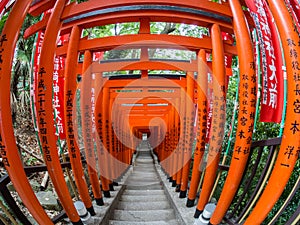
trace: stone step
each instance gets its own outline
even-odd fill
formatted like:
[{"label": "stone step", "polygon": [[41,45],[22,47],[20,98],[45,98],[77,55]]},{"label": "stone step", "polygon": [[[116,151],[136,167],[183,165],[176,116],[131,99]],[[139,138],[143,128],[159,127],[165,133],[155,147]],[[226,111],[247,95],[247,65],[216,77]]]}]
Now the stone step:
[{"label": "stone step", "polygon": [[155,195],[160,195],[165,194],[164,190],[126,190],[122,193],[125,195],[134,195],[138,196],[142,195],[140,196]]},{"label": "stone step", "polygon": [[144,172],[155,172],[156,170],[154,166],[153,168],[151,164],[151,166],[149,165],[145,166],[135,165],[133,169],[133,171]]},{"label": "stone step", "polygon": [[146,157],[148,158],[138,158],[140,157],[136,158],[135,162],[137,162],[141,164],[150,164],[148,165],[152,164],[153,166],[153,159],[151,158]]},{"label": "stone step", "polygon": [[153,165],[153,160],[151,159],[136,159],[136,161],[135,162],[140,165]]},{"label": "stone step", "polygon": [[141,168],[136,167],[134,169],[133,167],[133,172],[142,173],[146,174],[149,173],[149,174],[152,173],[152,174],[156,173],[156,172],[155,168],[146,167],[144,168],[139,167]]},{"label": "stone step", "polygon": [[155,172],[150,172],[152,173],[148,172],[139,172],[135,171],[128,177],[147,177],[145,178],[154,177],[158,177],[157,173]]},{"label": "stone step", "polygon": [[100,217],[93,216],[92,218],[91,216],[92,224],[100,224],[102,218]]},{"label": "stone step", "polygon": [[136,160],[135,163],[136,161],[136,166],[143,167],[143,166],[146,167],[152,167],[153,169],[153,161],[152,160],[148,162],[144,161],[140,161]]},{"label": "stone step", "polygon": [[152,174],[156,174],[156,170],[153,168],[154,169],[150,168],[146,167],[148,168],[135,168],[133,169],[133,173],[136,172],[140,173],[141,174],[147,174],[145,173]]},{"label": "stone step", "polygon": [[140,176],[132,176],[127,179],[130,181],[136,181],[140,182],[141,181],[150,182],[155,181],[159,181],[158,177],[153,177],[155,176],[149,177],[145,177],[138,175]]},{"label": "stone step", "polygon": [[157,173],[151,153],[149,145],[147,142],[143,142],[138,148],[138,153],[137,153],[132,172],[125,182],[126,187],[122,195],[120,196],[118,204],[115,209],[110,218],[109,224],[116,225],[180,225],[176,219],[175,214],[166,196],[160,179]]},{"label": "stone step", "polygon": [[175,218],[174,210],[172,209],[168,209],[164,210],[148,210],[144,211],[122,210],[114,210],[114,214],[113,218],[114,220],[125,221],[137,221],[141,222],[160,221],[167,221]]},{"label": "stone step", "polygon": [[128,178],[128,180],[126,180],[126,184],[130,184],[135,185],[135,183],[139,185],[141,184],[146,185],[156,184],[160,183],[160,180],[159,179],[155,179],[151,178],[152,179],[138,178]]},{"label": "stone step", "polygon": [[157,195],[149,195],[143,196],[127,195],[123,194],[120,198],[120,201],[133,202],[148,202],[163,201],[167,201],[167,197],[163,194]]},{"label": "stone step", "polygon": [[155,167],[151,164],[150,165],[137,163],[136,164],[134,168],[134,170],[144,170],[155,171]]},{"label": "stone step", "polygon": [[145,222],[129,221],[122,221],[110,220],[109,223],[109,225],[179,225],[179,224],[176,220],[162,221],[155,221]]},{"label": "stone step", "polygon": [[128,179],[137,180],[148,180],[155,179],[159,180],[159,178],[156,174],[144,176],[140,174],[133,174],[133,175],[128,178]]},{"label": "stone step", "polygon": [[133,172],[129,177],[129,178],[134,177],[141,177],[150,178],[157,177],[159,176],[155,173],[148,173],[146,174]]},{"label": "stone step", "polygon": [[155,169],[153,168],[134,168],[132,172],[132,174],[148,175],[155,175],[157,174]]},{"label": "stone step", "polygon": [[135,163],[135,165],[136,163],[135,168],[141,167],[140,168],[144,167],[147,168],[154,168],[153,163],[152,161],[148,162],[144,162],[143,160],[143,162],[136,160]]},{"label": "stone step", "polygon": [[144,172],[146,171],[147,173],[147,169],[149,172],[153,172],[157,170],[156,169],[153,165],[152,163],[148,165],[147,164],[135,163],[134,168],[133,166],[133,171],[137,171]]},{"label": "stone step", "polygon": [[153,164],[152,163],[146,164],[147,163],[136,162],[135,164],[135,168],[133,168],[137,170],[138,169],[150,169],[154,170]]},{"label": "stone step", "polygon": [[138,186],[143,185],[147,185],[160,184],[160,181],[157,179],[150,179],[152,180],[148,179],[149,180],[145,179],[141,178],[142,179],[131,179],[127,180],[125,184],[128,185],[134,185]]},{"label": "stone step", "polygon": [[143,210],[155,210],[170,209],[171,207],[168,201],[164,201],[146,202],[139,202],[141,201],[135,202],[128,202],[120,201],[117,207],[117,209],[122,210],[138,210],[136,211]]},{"label": "stone step", "polygon": [[129,186],[134,187],[134,186],[139,187],[151,188],[153,186],[158,185],[162,186],[161,185],[159,181],[147,182],[141,181],[143,182],[127,181],[126,181],[125,185]]},{"label": "stone step", "polygon": [[139,168],[143,169],[143,168],[147,169],[145,168],[151,169],[149,168],[154,169],[152,161],[151,163],[137,162],[136,161],[135,168],[135,169]]},{"label": "stone step", "polygon": [[129,177],[141,176],[145,177],[158,176],[155,170],[151,171],[152,170],[133,170],[133,171]]},{"label": "stone step", "polygon": [[137,171],[141,173],[143,172],[150,173],[150,172],[154,173],[156,171],[155,168],[156,167],[150,166],[135,166],[133,169],[133,171]]},{"label": "stone step", "polygon": [[153,158],[151,157],[140,157],[139,155],[137,159],[136,157],[136,162],[145,163],[143,164],[149,163],[147,164],[153,163]]},{"label": "stone step", "polygon": [[133,184],[129,185],[127,183],[127,190],[163,190],[162,185],[160,184],[144,185],[143,186],[131,185]]},{"label": "stone step", "polygon": [[160,184],[160,181],[157,179],[153,179],[149,180],[141,178],[142,179],[131,179],[127,180],[125,184],[128,185],[133,185],[138,186],[143,185],[143,186],[147,185]]},{"label": "stone step", "polygon": [[130,176],[131,177],[141,176],[144,177],[158,177],[157,173],[155,171],[153,172],[145,172],[137,171],[133,171]]},{"label": "stone step", "polygon": [[156,174],[156,170],[154,168],[150,168],[146,167],[148,168],[135,168],[133,169],[133,173],[138,173],[147,175],[148,174]]}]

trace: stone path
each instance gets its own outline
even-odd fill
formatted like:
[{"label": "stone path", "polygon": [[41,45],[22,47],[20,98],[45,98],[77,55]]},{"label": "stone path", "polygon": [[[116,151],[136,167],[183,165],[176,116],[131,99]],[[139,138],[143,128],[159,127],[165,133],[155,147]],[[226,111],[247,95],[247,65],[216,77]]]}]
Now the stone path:
[{"label": "stone path", "polygon": [[110,219],[109,224],[114,225],[166,225],[170,224],[175,225],[180,225],[176,219],[175,213],[167,198],[162,184],[155,167],[154,162],[148,142],[143,141],[138,149],[137,157],[134,164],[133,171],[129,176],[125,183],[125,189],[120,197],[116,207],[113,212]]}]

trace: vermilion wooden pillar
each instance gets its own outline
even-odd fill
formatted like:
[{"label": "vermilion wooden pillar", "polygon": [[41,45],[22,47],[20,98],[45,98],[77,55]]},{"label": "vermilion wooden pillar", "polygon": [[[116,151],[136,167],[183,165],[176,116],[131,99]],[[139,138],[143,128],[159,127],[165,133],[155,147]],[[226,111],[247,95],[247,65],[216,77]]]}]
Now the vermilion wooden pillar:
[{"label": "vermilion wooden pillar", "polygon": [[1,129],[0,138],[0,153],[5,167],[15,188],[23,202],[38,223],[43,224],[41,223],[54,224],[47,215],[40,204],[27,179],[25,171],[24,171],[22,162],[19,156],[19,152],[16,145],[16,141],[14,134],[12,120],[12,113],[10,99],[10,89],[11,73],[14,53],[19,33],[31,3],[30,0],[20,0],[15,2],[5,25],[2,31],[1,38],[1,54],[0,77],[1,80],[0,85],[0,125]]},{"label": "vermilion wooden pillar", "polygon": [[207,114],[207,80],[208,76],[207,72],[208,72],[206,61],[206,54],[205,50],[201,50],[198,54],[198,73],[196,85],[197,93],[197,121],[196,148],[194,152],[194,160],[191,179],[190,188],[188,195],[187,203],[187,207],[193,207],[196,196],[200,180],[201,171],[200,170],[201,162],[204,154],[206,141]]},{"label": "vermilion wooden pillar", "polygon": [[88,173],[90,180],[94,197],[95,197],[96,201],[101,202],[102,198],[102,194],[100,188],[99,178],[97,170],[96,160],[95,153],[95,148],[94,144],[92,126],[93,128],[92,117],[92,104],[91,100],[92,96],[92,82],[93,76],[91,66],[92,68],[92,52],[88,51],[85,51],[84,56],[84,60],[82,68],[82,77],[80,93],[81,111],[81,122],[83,139],[84,147],[86,158]]},{"label": "vermilion wooden pillar", "polygon": [[179,142],[179,135],[180,127],[179,120],[180,122],[179,113],[179,100],[177,97],[174,104],[174,111],[175,109],[174,118],[174,134],[172,146],[173,150],[174,162],[173,176],[173,181],[172,186],[175,187],[177,187],[175,186],[180,184],[178,182],[177,184],[178,176],[178,164],[179,150],[178,146]]},{"label": "vermilion wooden pillar", "polygon": [[184,158],[185,144],[186,138],[186,134],[185,125],[186,127],[185,117],[186,109],[185,104],[186,90],[185,88],[181,88],[180,91],[180,102],[179,106],[180,114],[179,120],[180,119],[179,125],[180,127],[179,134],[178,153],[178,158],[177,165],[178,169],[177,180],[176,192],[180,192],[183,178],[183,171],[184,161],[183,163]]},{"label": "vermilion wooden pillar", "polygon": [[175,139],[175,109],[173,106],[170,111],[170,144],[169,142],[170,148],[170,165],[171,163],[170,170],[170,177],[171,177],[170,181],[176,185],[176,173],[174,172],[176,169],[176,164],[175,150],[174,145],[175,141],[174,137]]},{"label": "vermilion wooden pillar", "polygon": [[204,179],[202,189],[200,196],[195,214],[195,217],[198,218],[200,214],[203,210],[209,199],[215,180],[218,168],[223,140],[224,134],[224,128],[226,119],[225,102],[226,98],[225,87],[225,78],[226,74],[224,53],[223,44],[221,33],[220,29],[218,25],[214,24],[211,29],[211,33],[213,50],[213,60],[212,64],[213,68],[213,112],[211,132],[211,137],[209,143],[209,149]]},{"label": "vermilion wooden pillar", "polygon": [[117,162],[115,170],[116,171],[116,175],[115,179],[118,179],[120,175],[121,175],[123,171],[122,167],[121,162],[123,162],[121,150],[119,137],[120,133],[120,125],[121,121],[120,119],[121,115],[119,107],[114,107],[114,111],[115,110],[112,116],[112,120],[114,140],[114,144],[116,153],[116,160]]},{"label": "vermilion wooden pillar", "polygon": [[104,87],[103,88],[104,84],[103,83],[101,91],[97,100],[96,108],[95,115],[96,113],[97,123],[97,131],[99,135],[100,139],[99,148],[100,151],[99,156],[100,158],[99,163],[100,175],[102,186],[103,193],[105,197],[110,197],[109,186],[109,181],[110,177],[108,160],[107,143],[106,123],[105,122],[107,119],[106,109],[104,109],[104,106],[107,105],[108,93],[108,89]]},{"label": "vermilion wooden pillar", "polygon": [[116,151],[114,144],[114,133],[113,126],[112,121],[113,123],[112,117],[115,112],[111,111],[113,110],[112,107],[114,101],[109,92],[108,111],[108,128],[107,128],[109,144],[108,147],[109,147],[110,159],[110,167],[111,175],[110,186],[110,190],[112,191],[114,190],[113,185],[113,180],[117,178],[116,175],[116,154],[117,156]]},{"label": "vermilion wooden pillar", "polygon": [[166,171],[170,180],[171,174],[170,175],[171,170],[171,166],[172,166],[168,159],[170,155],[171,148],[170,143],[171,133],[171,113],[169,113],[166,118],[166,128],[165,145],[164,151],[165,153],[164,162]]},{"label": "vermilion wooden pillar", "polygon": [[185,122],[184,120],[185,126],[184,125],[185,132],[185,136],[184,134],[185,139],[183,157],[182,181],[181,184],[180,193],[179,197],[181,198],[185,198],[187,194],[187,191],[189,179],[190,167],[192,149],[194,138],[193,132],[194,126],[194,85],[194,73],[188,72],[186,76],[187,76],[187,90],[185,96]]},{"label": "vermilion wooden pillar", "polygon": [[52,105],[53,101],[52,97],[53,75],[54,65],[53,61],[55,54],[56,42],[62,22],[60,18],[63,12],[67,0],[58,0],[56,2],[49,19],[45,33],[45,37],[43,43],[40,57],[38,83],[38,89],[36,94],[39,104],[37,104],[38,118],[39,136],[42,143],[43,154],[48,170],[48,172],[62,205],[73,224],[83,224],[75,208],[67,186],[64,177],[57,152],[56,138],[55,136],[53,116],[53,109]]},{"label": "vermilion wooden pillar", "polygon": [[[77,83],[77,79],[76,66],[78,59],[78,46],[80,35],[80,30],[76,25],[72,30],[70,38],[68,53],[66,60],[65,68],[65,72],[64,93],[65,93],[64,100],[64,112],[66,124],[66,129],[65,129],[67,145],[72,169],[75,181],[80,197],[89,211],[91,211],[91,214],[96,214],[93,211],[92,203],[90,198],[89,191],[87,185],[82,168],[81,155],[77,142],[75,138],[75,128],[73,122],[75,115],[73,115],[74,110],[76,106],[75,101],[76,97]],[[103,200],[97,200],[98,205],[103,205]]]}]

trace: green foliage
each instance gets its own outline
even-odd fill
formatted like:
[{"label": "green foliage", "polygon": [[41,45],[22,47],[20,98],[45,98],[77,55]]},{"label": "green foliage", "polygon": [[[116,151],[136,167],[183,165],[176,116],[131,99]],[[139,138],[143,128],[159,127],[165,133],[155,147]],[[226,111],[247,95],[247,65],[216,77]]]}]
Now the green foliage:
[{"label": "green foliage", "polygon": [[[16,48],[14,59],[12,78],[11,85],[12,94],[18,102],[17,103],[18,110],[13,108],[13,113],[18,111],[22,112],[29,111],[29,105],[30,99],[29,90],[30,92],[29,82],[30,74],[32,73],[30,64],[31,60],[34,42],[34,35],[26,39],[22,38],[26,29],[38,21],[39,19],[30,15],[27,15],[22,26]],[[16,116],[13,114],[13,118]]]},{"label": "green foliage", "polygon": [[[27,15],[25,19],[22,27],[20,31],[20,34],[16,45],[16,49],[14,57],[13,67],[12,71],[11,92],[11,103],[13,115],[13,118],[15,118],[15,113],[20,109],[25,111],[25,107],[28,107],[29,99],[29,84],[28,80],[31,73],[31,68],[30,64],[34,41],[34,37],[33,36],[26,39],[23,38],[24,33],[27,28],[37,22],[40,19]],[[2,17],[0,21],[0,31],[2,32],[10,12],[6,12]]]},{"label": "green foliage", "polygon": [[176,24],[176,30],[171,34],[176,35],[185,36],[198,38],[202,38],[203,36],[207,36],[209,35],[209,31],[208,28],[203,27],[195,25],[180,24]]},{"label": "green foliage", "polygon": [[7,13],[6,13],[1,17],[0,24],[0,33],[2,33],[2,31],[7,20],[9,13],[8,11]]},{"label": "green foliage", "polygon": [[[111,36],[117,36],[127,34],[137,34],[139,30],[139,23],[133,22],[131,23],[109,24],[110,25],[101,26],[85,29],[83,32],[83,37],[87,36],[89,39],[106,37]],[[135,58],[139,58],[140,52],[139,50],[135,49],[128,49],[124,50],[118,49],[114,49],[110,51],[106,51],[104,55],[104,59],[118,59]]]},{"label": "green foliage", "polygon": [[24,163],[25,163],[26,166],[31,166],[36,165],[37,161],[38,162],[37,158],[30,156],[31,157],[27,157],[28,155],[24,152],[22,152],[22,158],[25,159],[26,159]]}]

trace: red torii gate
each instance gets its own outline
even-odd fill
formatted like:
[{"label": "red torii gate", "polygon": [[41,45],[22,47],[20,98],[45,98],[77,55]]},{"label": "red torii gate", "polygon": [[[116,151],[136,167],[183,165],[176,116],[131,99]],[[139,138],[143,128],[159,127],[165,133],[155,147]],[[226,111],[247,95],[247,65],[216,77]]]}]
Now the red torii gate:
[{"label": "red torii gate", "polygon": [[[37,16],[52,8],[50,13],[26,31],[25,38],[41,30],[45,30],[45,37],[40,59],[37,95],[38,102],[37,106],[39,131],[46,165],[54,186],[67,215],[74,224],[82,224],[67,189],[57,153],[54,131],[52,100],[52,80],[54,55],[66,57],[65,78],[65,102],[66,120],[69,121],[67,139],[75,179],[80,177],[81,162],[79,149],[74,144],[72,105],[77,88],[76,79],[77,71],[89,74],[98,73],[100,77],[102,72],[117,70],[141,70],[142,77],[133,82],[143,87],[152,87],[169,88],[173,86],[164,79],[149,79],[148,70],[180,70],[186,72],[186,78],[170,80],[181,87],[179,102],[174,103],[179,109],[178,115],[172,110],[162,116],[167,122],[166,130],[176,135],[172,140],[169,135],[158,149],[165,169],[176,183],[181,185],[181,197],[185,197],[187,189],[192,131],[194,95],[195,86],[192,73],[197,72],[205,77],[207,73],[197,60],[190,63],[182,62],[151,61],[147,56],[145,49],[152,48],[164,48],[187,49],[197,52],[204,62],[204,51],[213,53],[212,71],[215,76],[213,85],[215,101],[213,112],[214,117],[212,135],[222,133],[221,127],[215,126],[224,122],[224,118],[219,112],[224,109],[225,73],[224,54],[237,55],[239,59],[241,79],[239,87],[240,93],[240,105],[245,104],[239,115],[239,120],[244,117],[245,125],[239,124],[232,160],[226,181],[216,209],[210,221],[211,225],[220,223],[231,203],[240,182],[249,154],[252,130],[245,133],[242,126],[253,127],[253,119],[250,115],[256,108],[249,103],[257,97],[250,90],[256,86],[255,73],[253,49],[248,27],[253,24],[248,14],[242,11],[241,5],[244,1],[233,0],[220,4],[207,1],[196,2],[192,0],[183,2],[176,0],[169,1],[155,0],[150,2],[143,0],[128,1],[114,0],[107,3],[92,0],[79,4],[69,4],[63,0],[46,0],[33,3],[29,0],[18,0],[14,5],[1,35],[0,106],[1,130],[0,142],[2,158],[11,179],[22,200],[33,216],[41,224],[53,224],[39,204],[28,182],[16,147],[11,118],[10,100],[10,74],[15,46],[20,29],[27,12]],[[290,56],[290,51],[300,54],[299,36],[294,28],[294,22],[282,0],[278,1],[267,0],[276,22],[282,43],[288,78],[288,99],[285,130],[277,160],[267,186],[256,206],[244,224],[252,224],[263,221],[281,194],[295,166],[300,139],[297,121],[300,121],[299,112],[295,109],[300,83],[292,76],[299,73],[299,68],[295,64],[295,59]],[[104,195],[109,196],[109,186],[116,177],[122,173],[122,166],[116,173],[107,171],[114,155],[113,144],[117,144],[122,150],[125,157],[118,157],[125,165],[129,164],[134,149],[124,145],[114,138],[108,112],[105,107],[111,105],[114,99],[110,97],[109,89],[119,86],[126,87],[132,83],[132,79],[114,80],[103,77],[95,112],[97,132],[103,143],[99,148],[99,158],[102,163],[107,162],[100,173]],[[183,22],[209,27],[212,37],[197,38],[150,34],[150,21]],[[80,30],[87,28],[112,23],[141,22],[140,34],[87,40],[80,37]],[[131,63],[119,62],[93,65],[91,58],[92,52],[130,48],[142,48],[142,56],[140,61]],[[209,197],[217,168],[220,145],[211,140],[210,155],[205,177],[197,213],[201,212]],[[93,214],[93,208],[85,183],[77,179],[76,183],[81,197],[89,211]],[[100,189],[96,188],[100,184],[96,173],[90,168],[90,176],[94,182],[93,191],[98,204],[102,204],[102,195]],[[198,89],[198,115],[204,114],[205,102],[205,90]],[[123,136],[131,140],[133,134],[138,131],[139,122],[130,124],[120,124],[122,129],[133,131]],[[174,151],[178,145],[185,150],[180,159],[179,154],[175,157],[163,151],[170,142]],[[236,35],[236,47],[221,38],[221,31]],[[60,46],[56,46],[56,39],[59,34],[70,34],[70,41]],[[168,160],[179,165],[179,161],[187,162],[178,173],[172,174],[173,168]],[[86,54],[82,66],[77,61],[78,53]],[[199,183],[199,174],[193,169],[193,184]],[[93,154],[86,158],[90,165],[96,164],[92,160]],[[194,201],[195,185],[189,200]],[[100,156],[106,150],[113,156],[111,159],[109,155]],[[243,156],[237,151],[240,147],[245,149]],[[285,153],[287,149],[293,151],[293,157]],[[87,108],[86,113],[91,114],[91,109]],[[89,128],[91,120],[84,125]],[[199,163],[201,156],[195,156]],[[184,135],[184,142],[179,141]],[[197,149],[203,148],[201,144]],[[202,119],[198,118],[198,124]],[[89,67],[93,68],[86,72]],[[176,130],[179,126],[181,131]],[[203,106],[199,107],[201,101]],[[185,118],[183,122],[182,114]]]}]

